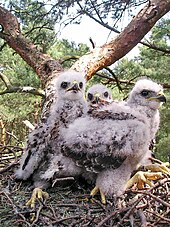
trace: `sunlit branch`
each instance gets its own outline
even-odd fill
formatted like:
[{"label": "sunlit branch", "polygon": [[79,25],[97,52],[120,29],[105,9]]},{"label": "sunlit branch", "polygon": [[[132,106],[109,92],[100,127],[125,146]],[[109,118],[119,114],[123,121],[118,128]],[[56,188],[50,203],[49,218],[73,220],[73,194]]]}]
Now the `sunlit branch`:
[{"label": "sunlit branch", "polygon": [[[78,0],[77,3],[81,9],[83,13],[90,17],[92,19],[104,27],[110,30],[111,31],[116,32],[114,33],[120,34],[121,32],[113,27],[103,22],[104,21],[100,18],[102,17],[98,17],[101,19],[99,20],[94,17],[94,16],[84,9],[83,8],[80,4]],[[163,52],[168,54],[170,53],[170,49],[168,49],[156,46],[155,44],[149,43],[147,43],[142,41],[140,42],[139,43],[148,47],[155,50]],[[96,7],[95,10],[96,12]]]}]

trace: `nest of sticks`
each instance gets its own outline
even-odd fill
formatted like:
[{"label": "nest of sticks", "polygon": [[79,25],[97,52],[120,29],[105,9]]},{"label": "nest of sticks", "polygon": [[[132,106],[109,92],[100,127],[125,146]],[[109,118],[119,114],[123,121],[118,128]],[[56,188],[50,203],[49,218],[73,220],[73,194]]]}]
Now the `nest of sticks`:
[{"label": "nest of sticks", "polygon": [[0,226],[58,226],[73,226],[80,227],[78,226],[105,227],[109,226],[124,227],[128,226],[135,227],[155,227],[170,226],[170,177],[165,175],[165,178],[160,180],[154,181],[154,186],[150,188],[142,190],[138,190],[134,188],[130,189],[120,198],[111,198],[107,200],[107,204],[103,205],[100,201],[100,197],[90,198],[89,193],[93,186],[81,180],[69,181],[68,185],[51,188],[48,191],[50,197],[45,201],[38,200],[35,208],[33,209],[25,205],[31,195],[32,190],[30,190],[31,182],[17,182],[14,178],[14,171],[17,167],[19,158],[22,152],[21,147],[16,147],[0,145],[1,160],[0,171]]}]

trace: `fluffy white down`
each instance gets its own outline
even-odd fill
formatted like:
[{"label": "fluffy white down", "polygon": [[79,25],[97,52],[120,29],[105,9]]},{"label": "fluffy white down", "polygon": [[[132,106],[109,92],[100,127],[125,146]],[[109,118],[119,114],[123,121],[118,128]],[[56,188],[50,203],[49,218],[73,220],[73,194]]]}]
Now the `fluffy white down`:
[{"label": "fluffy white down", "polygon": [[[92,86],[87,90],[86,94],[86,98],[88,102],[94,101],[92,100],[94,99],[90,100],[89,101],[88,95],[89,93],[93,95],[94,97],[97,94],[104,100],[111,102],[113,100],[112,95],[111,89],[110,91],[105,85],[101,84],[96,84]],[[108,96],[105,96],[105,92],[107,92]]]},{"label": "fluffy white down", "polygon": [[[50,164],[47,170],[42,175],[41,173],[41,178],[45,180],[48,180],[54,177],[54,174],[56,174],[59,179],[59,177],[70,176],[74,176],[81,175],[79,174],[83,171],[80,170],[82,169],[78,167],[73,160],[69,158],[64,156],[61,154],[57,155],[54,155],[51,157]],[[59,168],[59,162],[61,166],[62,164],[63,169],[61,170],[60,166]]]},{"label": "fluffy white down", "polygon": [[[56,133],[56,143],[50,144],[53,146],[54,144],[53,150],[57,151],[56,152],[56,156],[60,153],[60,149],[58,144],[57,146],[58,133],[61,127],[66,127],[66,124],[68,124],[87,111],[87,108],[84,96],[85,84],[84,76],[81,73],[71,70],[61,73],[52,80],[54,96],[53,101],[50,107],[49,113],[50,113],[45,123],[40,122],[33,132],[29,133],[28,142],[25,151],[21,159],[19,168],[15,174],[16,178],[24,180],[28,179],[36,170],[36,174],[40,176],[42,172],[40,168],[45,168],[39,164],[44,161],[44,157],[49,151],[49,144],[51,143],[50,139],[52,134]],[[72,90],[68,91],[61,87],[61,82],[65,82],[68,84],[68,88],[73,86],[76,81],[79,87],[81,82],[81,86],[77,93]],[[46,169],[53,164],[48,165],[48,163],[45,163]],[[49,162],[53,161],[53,156],[49,161]],[[68,162],[65,162],[67,167]],[[38,178],[36,176],[36,181]]]},{"label": "fluffy white down", "polygon": [[[151,154],[149,150],[149,145],[159,127],[159,118],[158,109],[161,105],[158,99],[149,99],[149,97],[145,97],[141,91],[146,90],[150,91],[150,97],[155,97],[162,91],[162,87],[150,80],[144,79],[137,82],[131,92],[127,101],[128,102],[120,102],[116,103],[114,102],[108,106],[102,108],[98,110],[102,112],[103,116],[102,119],[87,116],[76,120],[66,129],[65,128],[62,132],[65,142],[65,148],[69,150],[76,155],[81,155],[82,152],[87,154],[87,159],[90,158],[89,154],[93,155],[94,153],[102,156],[103,157],[110,154],[115,157],[127,157],[126,159],[120,167],[116,169],[109,168],[98,173],[96,181],[96,185],[106,194],[113,196],[114,194],[119,195],[123,193],[125,189],[125,185],[130,176],[131,172],[136,169],[137,165],[141,162],[146,162]],[[118,116],[118,120],[114,120],[114,116]],[[108,111],[110,115],[110,119],[108,119]],[[113,120],[111,116],[113,113]]]},{"label": "fluffy white down", "polygon": [[[116,141],[118,144],[118,146],[113,146],[113,151],[112,155],[116,157],[117,156],[123,156],[132,154],[136,150],[140,150],[139,148],[145,143],[149,143],[150,139],[149,138],[148,122],[146,116],[141,114],[138,112],[128,107],[123,106],[116,103],[112,103],[109,107],[105,107],[101,110],[105,110],[107,109],[112,110],[112,113],[124,113],[131,114],[136,119],[118,120],[107,119],[101,120],[96,118],[96,119],[87,116],[76,120],[66,129],[63,129],[62,132],[65,142],[66,146],[72,149],[76,152],[81,152],[81,149],[87,150],[87,152],[96,153],[101,153],[105,156],[106,152],[108,146],[112,146],[113,141]],[[125,145],[120,149],[119,145],[124,137],[126,137]],[[83,148],[76,148],[73,144],[79,144]]]}]

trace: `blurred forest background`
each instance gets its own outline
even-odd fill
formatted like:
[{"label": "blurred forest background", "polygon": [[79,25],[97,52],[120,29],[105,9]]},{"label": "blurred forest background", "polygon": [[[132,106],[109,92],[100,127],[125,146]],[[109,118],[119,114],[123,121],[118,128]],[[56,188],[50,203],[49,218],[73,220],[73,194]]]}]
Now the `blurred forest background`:
[{"label": "blurred forest background", "polygon": [[[95,83],[101,82],[107,86],[112,90],[114,98],[121,100],[125,98],[136,80],[141,77],[146,76],[165,85],[165,92],[167,99],[167,103],[162,106],[161,111],[161,126],[156,139],[156,157],[164,161],[170,160],[170,69],[170,17],[166,16],[161,18],[143,41],[149,45],[140,45],[140,50],[138,55],[131,59],[126,56],[120,60],[115,64],[100,71],[89,81],[87,87]],[[22,121],[29,120],[34,126],[38,122],[44,97],[43,87],[38,77],[31,67],[12,49],[0,38],[0,144],[4,146],[6,145],[19,146],[23,147],[25,145],[27,136],[29,132],[29,128]],[[55,59],[60,59],[65,69],[68,68],[81,56],[90,51],[87,44],[70,42],[67,40],[58,40],[55,29],[55,25],[63,16],[65,11],[74,5],[68,1],[63,1],[63,11],[61,7],[56,9],[49,5],[54,1],[46,1],[22,0],[11,0],[2,4],[14,14],[16,15],[19,20],[22,30],[23,35],[31,40],[41,51],[50,55]],[[22,88],[27,88],[28,86],[40,92],[36,95],[26,92],[15,92]],[[134,3],[129,9],[129,16],[133,17],[132,13],[134,8],[147,1],[136,1],[136,6]],[[76,20],[76,15],[74,19],[70,17],[70,21],[65,23],[79,23],[80,19]],[[116,30],[119,30],[119,22],[115,26]],[[117,18],[121,19],[122,15],[117,13]],[[14,90],[6,89],[7,85]],[[107,7],[104,10],[107,15]]]}]

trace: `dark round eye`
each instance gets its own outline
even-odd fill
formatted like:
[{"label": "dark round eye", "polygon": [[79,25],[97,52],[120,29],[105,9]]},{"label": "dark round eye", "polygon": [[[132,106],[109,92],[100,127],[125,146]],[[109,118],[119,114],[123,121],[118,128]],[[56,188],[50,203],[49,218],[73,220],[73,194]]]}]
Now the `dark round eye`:
[{"label": "dark round eye", "polygon": [[68,87],[68,83],[66,82],[62,82],[61,85],[62,88],[65,89]]},{"label": "dark round eye", "polygon": [[105,92],[104,93],[104,97],[106,97],[106,99],[109,95],[107,91]]},{"label": "dark round eye", "polygon": [[87,93],[89,94],[87,95],[89,100],[91,101],[93,99],[93,95],[91,93]]},{"label": "dark round eye", "polygon": [[84,88],[83,87],[83,83],[81,81],[79,84],[80,89]]},{"label": "dark round eye", "polygon": [[145,97],[148,96],[149,92],[148,90],[143,90],[141,93],[141,95]]}]

